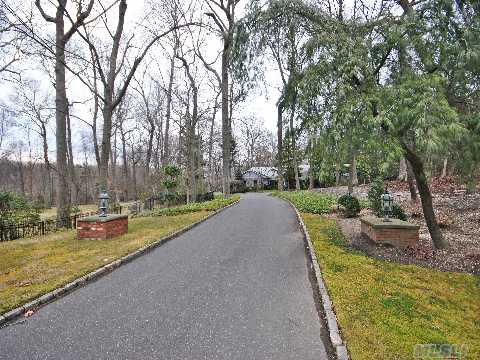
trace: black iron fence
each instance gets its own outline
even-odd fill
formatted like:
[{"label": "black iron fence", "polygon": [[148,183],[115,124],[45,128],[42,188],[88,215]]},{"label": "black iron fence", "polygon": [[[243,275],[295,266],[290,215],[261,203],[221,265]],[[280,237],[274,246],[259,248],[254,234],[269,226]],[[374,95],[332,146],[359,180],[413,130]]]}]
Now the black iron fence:
[{"label": "black iron fence", "polygon": [[[38,222],[20,223],[6,223],[0,222],[0,242],[42,235],[46,235],[48,233],[66,229],[75,229],[76,227],[77,219],[88,216],[97,215],[97,212],[88,212],[84,213],[75,214],[69,217],[59,219],[46,219]],[[114,207],[111,212],[119,214],[122,212],[122,206]]]}]

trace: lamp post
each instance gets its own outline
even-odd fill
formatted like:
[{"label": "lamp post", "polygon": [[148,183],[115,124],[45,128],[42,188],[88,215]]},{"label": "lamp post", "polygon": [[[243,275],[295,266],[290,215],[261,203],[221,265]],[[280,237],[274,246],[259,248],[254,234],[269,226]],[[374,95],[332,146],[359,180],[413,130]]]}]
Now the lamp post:
[{"label": "lamp post", "polygon": [[393,197],[388,191],[386,187],[385,190],[384,194],[382,194],[381,199],[381,203],[384,214],[385,212],[385,217],[383,221],[388,222],[390,222],[389,216],[391,213],[393,209]]},{"label": "lamp post", "polygon": [[99,198],[100,202],[99,207],[101,213],[100,214],[101,217],[106,217],[107,215],[108,203],[109,197],[108,192],[104,191],[101,191]]}]

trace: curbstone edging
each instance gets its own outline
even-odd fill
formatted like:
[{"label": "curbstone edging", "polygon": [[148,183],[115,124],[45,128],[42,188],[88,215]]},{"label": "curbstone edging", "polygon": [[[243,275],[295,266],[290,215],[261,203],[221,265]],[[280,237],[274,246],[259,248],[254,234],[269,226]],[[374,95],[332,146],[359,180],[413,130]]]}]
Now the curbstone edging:
[{"label": "curbstone edging", "polygon": [[0,329],[5,324],[25,313],[64,295],[93,281],[126,263],[136,258],[141,256],[154,249],[181,235],[191,229],[227,209],[239,203],[241,199],[215,211],[198,221],[159,239],[116,260],[72,281],[61,287],[44,294],[29,302],[0,315]]},{"label": "curbstone edging", "polygon": [[294,205],[294,204],[287,200],[287,201],[294,209],[301,228],[309,257],[313,267],[316,286],[321,298],[328,329],[330,340],[335,350],[336,354],[338,360],[350,360],[347,347],[345,342],[342,338],[335,312],[325,284],[322,275],[321,271],[314,249],[311,239],[305,224],[298,210]]}]

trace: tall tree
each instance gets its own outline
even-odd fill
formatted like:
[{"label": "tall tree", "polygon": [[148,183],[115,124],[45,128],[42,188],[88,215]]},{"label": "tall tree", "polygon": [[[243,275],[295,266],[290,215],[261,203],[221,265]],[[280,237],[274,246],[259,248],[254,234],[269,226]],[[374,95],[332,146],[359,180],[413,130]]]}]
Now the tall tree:
[{"label": "tall tree", "polygon": [[[188,26],[194,25],[194,23],[175,24],[167,30],[161,33],[154,35],[147,43],[135,58],[131,67],[127,69],[127,62],[128,50],[131,48],[130,43],[131,37],[126,45],[122,55],[120,55],[121,45],[124,29],[125,19],[127,8],[127,0],[120,0],[118,7],[118,19],[116,28],[114,32],[110,32],[112,41],[105,68],[102,62],[103,58],[94,43],[92,33],[93,29],[82,34],[82,38],[86,41],[94,55],[94,65],[97,69],[103,88],[103,95],[99,96],[103,103],[102,114],[103,112],[103,120],[102,139],[100,153],[100,163],[99,184],[102,189],[108,189],[108,166],[111,148],[112,122],[114,111],[121,102],[124,97],[137,69],[149,51],[155,43],[177,29]],[[116,83],[123,67],[124,68],[125,76],[121,84]]]},{"label": "tall tree", "polygon": [[221,66],[221,80],[222,102],[222,145],[223,167],[223,173],[222,184],[223,192],[226,197],[230,197],[230,186],[232,155],[231,151],[232,147],[232,143],[231,114],[229,114],[230,97],[229,74],[232,51],[235,31],[235,13],[236,7],[240,0],[229,0],[218,2],[214,0],[205,0],[210,11],[205,14],[212,18],[217,27],[218,32],[223,43]]},{"label": "tall tree", "polygon": [[58,0],[55,16],[48,15],[44,10],[40,0],[36,0],[35,4],[44,19],[48,22],[55,24],[55,80],[56,126],[56,168],[58,177],[57,196],[57,222],[63,226],[69,226],[70,221],[66,219],[70,216],[70,203],[68,181],[67,146],[67,135],[66,116],[68,112],[68,104],[66,90],[66,63],[65,52],[66,46],[73,36],[84,23],[91,12],[94,4],[94,0],[90,0],[86,8],[84,8],[82,0],[77,2],[77,17],[72,23],[69,29],[65,32],[65,17],[70,18],[66,9],[68,0]]}]

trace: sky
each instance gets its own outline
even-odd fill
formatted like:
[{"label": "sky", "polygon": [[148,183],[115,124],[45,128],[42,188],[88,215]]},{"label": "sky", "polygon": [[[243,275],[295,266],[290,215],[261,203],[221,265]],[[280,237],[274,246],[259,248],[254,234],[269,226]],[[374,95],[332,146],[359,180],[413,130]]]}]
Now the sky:
[{"label": "sky", "polygon": [[[237,108],[234,117],[255,117],[270,131],[275,132],[276,126],[276,101],[279,96],[280,77],[271,63],[265,74],[266,83],[260,85],[249,94],[248,99]],[[142,21],[147,14],[148,5],[142,0],[129,0],[126,16],[125,34],[132,33],[137,34],[141,28]],[[54,91],[51,82],[45,72],[38,68],[38,62],[33,60],[23,64],[26,70],[22,73],[22,77],[40,80],[45,88],[53,95]],[[74,76],[67,72],[69,96],[77,101],[91,97],[87,88]],[[74,152],[81,153],[81,137],[89,133],[88,128],[77,121],[73,129]],[[164,67],[164,77],[168,72],[169,65],[162,54],[164,50],[157,46],[152,48],[149,53],[149,57],[159,59],[160,65]],[[205,52],[206,56],[216,54],[221,47],[220,40],[212,33],[207,40],[208,45]],[[3,83],[0,99],[11,104],[11,97],[15,89],[9,84]],[[87,119],[91,117],[87,106],[75,105],[74,109],[75,115]],[[54,24],[46,23],[40,16],[38,20],[43,34],[49,33],[54,35]],[[54,142],[54,121],[50,123],[50,158],[55,159]],[[24,137],[22,130],[18,129],[11,134],[12,143]],[[113,19],[111,25],[116,25],[117,5],[110,10],[109,16]],[[53,10],[49,5],[49,0],[44,0],[42,3],[47,13],[54,14]],[[240,7],[236,18],[241,17],[247,0],[239,2]],[[29,4],[38,17],[38,11],[31,0]],[[219,112],[216,121],[219,126],[221,121]],[[109,4],[115,0],[105,0],[104,4]],[[216,66],[220,72],[220,60]],[[27,6],[22,10],[27,12]],[[106,31],[103,35],[108,36]],[[49,70],[53,73],[53,69]]]},{"label": "sky", "polygon": [[[238,113],[234,116],[254,116],[264,123],[265,127],[273,132],[276,131],[276,101],[280,94],[279,88],[281,80],[272,62],[264,75],[266,80],[265,84],[259,84],[259,86],[239,108]],[[130,31],[135,28],[145,15],[148,5],[144,5],[144,0],[139,0],[131,1],[128,2],[128,7],[126,19],[126,29]],[[208,43],[207,52],[213,54],[217,53],[221,45],[216,36],[212,34],[208,39]],[[245,6],[249,0],[241,0],[238,6],[237,18],[241,18],[245,11]],[[150,55],[154,57],[162,51],[157,48],[153,48]],[[220,72],[220,60],[216,67]],[[169,65],[165,63],[166,69]]]}]

